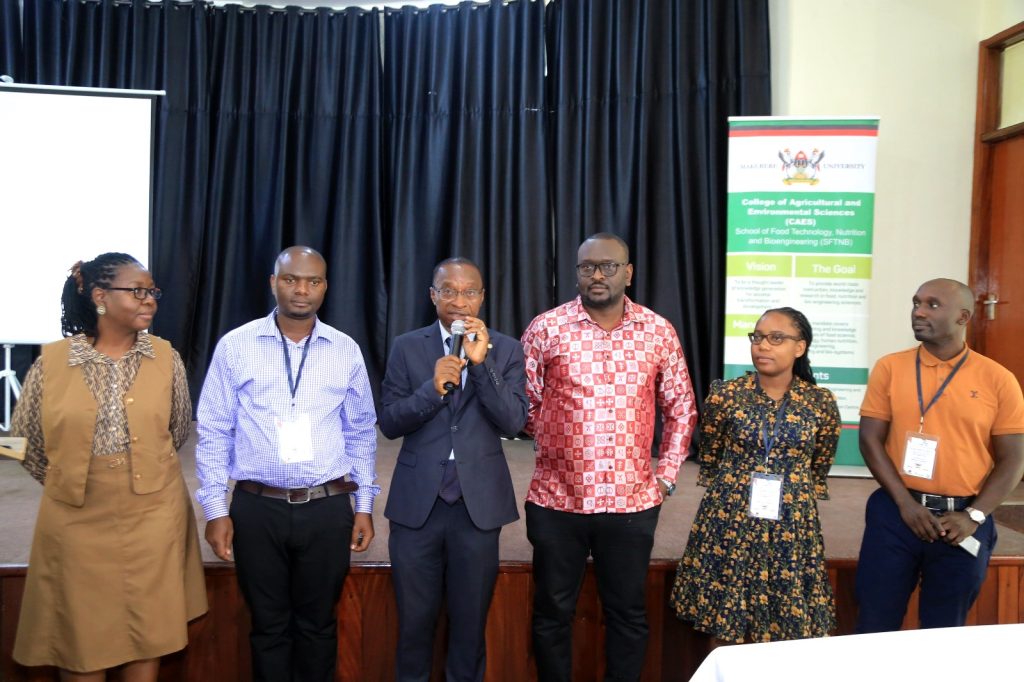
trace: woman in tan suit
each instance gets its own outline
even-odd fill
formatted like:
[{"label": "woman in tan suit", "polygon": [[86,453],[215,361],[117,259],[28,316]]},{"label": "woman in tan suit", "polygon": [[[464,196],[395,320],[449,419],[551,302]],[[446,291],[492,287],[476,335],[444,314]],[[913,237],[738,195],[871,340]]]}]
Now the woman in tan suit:
[{"label": "woman in tan suit", "polygon": [[191,406],[182,360],[167,341],[148,334],[161,293],[139,261],[125,254],[107,253],[73,267],[62,294],[62,329],[66,339],[46,345],[30,370],[13,417],[12,433],[29,439],[24,466],[44,487],[35,530],[13,658],[25,666],[53,665],[61,669],[62,680],[104,680],[108,668],[122,666],[123,681],[156,681],[161,656],[181,649],[187,644],[187,622],[206,612],[207,606],[196,524],[176,452],[189,434]]}]

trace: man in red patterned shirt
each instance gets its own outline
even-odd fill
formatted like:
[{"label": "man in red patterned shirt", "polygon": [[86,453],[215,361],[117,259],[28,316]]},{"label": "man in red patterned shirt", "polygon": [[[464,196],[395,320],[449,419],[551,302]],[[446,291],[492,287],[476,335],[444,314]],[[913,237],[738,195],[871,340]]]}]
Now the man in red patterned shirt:
[{"label": "man in red patterned shirt", "polygon": [[[597,233],[584,241],[577,252],[578,297],[535,318],[523,334],[529,403],[527,431],[535,437],[536,465],[525,506],[528,537],[533,546],[535,586],[533,640],[539,681],[570,680],[572,660],[572,620],[588,556],[593,556],[599,594],[606,618],[606,680],[638,680],[643,664],[648,634],[645,583],[661,501],[674,490],[678,469],[686,457],[697,415],[693,391],[681,346],[672,323],[623,295],[634,274],[626,243],[611,233]],[[651,447],[653,441],[656,404],[662,410],[664,432],[656,471],[652,466]]]}]

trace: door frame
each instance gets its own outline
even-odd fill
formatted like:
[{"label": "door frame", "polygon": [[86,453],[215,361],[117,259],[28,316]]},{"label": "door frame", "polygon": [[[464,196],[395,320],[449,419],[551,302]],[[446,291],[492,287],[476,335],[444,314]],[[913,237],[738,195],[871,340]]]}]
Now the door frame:
[{"label": "door frame", "polygon": [[[990,185],[987,181],[992,165],[992,143],[1024,134],[1024,122],[1002,128],[998,127],[1001,102],[1002,54],[1005,49],[1024,41],[1024,21],[982,41],[979,46],[978,83],[972,197],[970,251],[969,260],[969,282],[974,290],[976,303],[980,303],[994,287],[991,281],[989,243],[990,238],[991,196]],[[982,354],[986,353],[984,328],[985,312],[982,305],[976,306],[975,317],[981,323],[969,325],[969,344]]]}]

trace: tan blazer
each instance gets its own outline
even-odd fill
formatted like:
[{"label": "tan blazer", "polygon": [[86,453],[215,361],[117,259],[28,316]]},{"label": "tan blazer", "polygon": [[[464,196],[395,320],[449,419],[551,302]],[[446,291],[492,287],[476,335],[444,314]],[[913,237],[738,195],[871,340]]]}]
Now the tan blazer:
[{"label": "tan blazer", "polygon": [[[51,498],[75,506],[83,506],[97,412],[97,404],[85,381],[81,366],[68,366],[70,339],[44,345],[42,350],[43,394],[41,409],[45,451],[49,462],[44,491]],[[156,358],[143,356],[133,385],[124,397],[131,443],[129,457],[132,474],[132,489],[137,495],[159,491],[182,475],[169,427],[172,398],[172,348],[166,340],[150,335]]]}]

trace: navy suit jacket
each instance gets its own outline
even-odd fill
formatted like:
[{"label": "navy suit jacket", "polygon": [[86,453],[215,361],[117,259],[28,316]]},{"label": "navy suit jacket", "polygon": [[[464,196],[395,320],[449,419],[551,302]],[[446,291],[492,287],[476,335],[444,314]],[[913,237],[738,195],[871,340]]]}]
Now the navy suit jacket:
[{"label": "navy suit jacket", "polygon": [[404,437],[388,494],[385,517],[410,529],[423,526],[438,496],[444,467],[453,449],[465,505],[473,523],[482,530],[496,529],[519,518],[511,477],[499,436],[518,434],[526,422],[528,405],[523,350],[518,340],[489,330],[491,348],[482,364],[468,367],[466,381],[457,399],[439,396],[433,386],[434,364],[444,354],[439,322],[397,337],[393,345],[382,386],[382,409],[379,419],[380,428],[387,438]]}]

